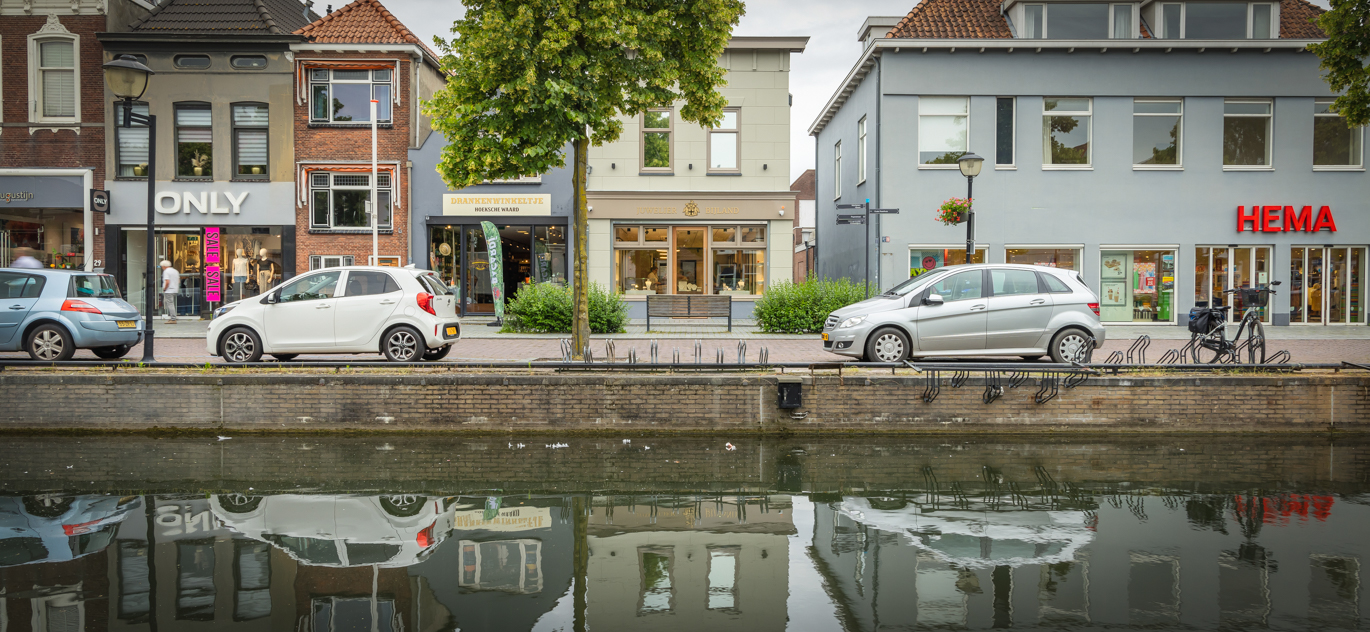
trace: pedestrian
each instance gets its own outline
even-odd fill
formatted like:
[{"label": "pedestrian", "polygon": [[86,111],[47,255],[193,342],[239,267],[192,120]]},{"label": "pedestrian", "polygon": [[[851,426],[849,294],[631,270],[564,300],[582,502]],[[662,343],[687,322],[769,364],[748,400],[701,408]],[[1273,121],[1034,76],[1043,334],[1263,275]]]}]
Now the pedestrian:
[{"label": "pedestrian", "polygon": [[162,260],[160,264],[162,271],[163,312],[167,323],[177,323],[176,297],[179,291],[180,279],[180,274],[168,260]]},{"label": "pedestrian", "polygon": [[36,251],[26,247],[16,248],[17,257],[10,267],[19,268],[40,269],[44,267],[42,263],[35,257]]}]

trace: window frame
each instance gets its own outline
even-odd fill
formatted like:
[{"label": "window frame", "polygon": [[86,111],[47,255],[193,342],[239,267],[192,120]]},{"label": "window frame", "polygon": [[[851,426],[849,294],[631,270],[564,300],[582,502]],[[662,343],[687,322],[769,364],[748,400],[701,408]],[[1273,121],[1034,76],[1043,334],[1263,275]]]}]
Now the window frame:
[{"label": "window frame", "polygon": [[[1093,111],[1093,97],[1064,97],[1043,97],[1042,105],[1043,145],[1043,159],[1042,170],[1078,170],[1082,171],[1093,170],[1093,137],[1092,132],[1094,116]],[[1055,163],[1047,161],[1050,151],[1048,118],[1062,116],[1083,117],[1087,118],[1086,132],[1087,138],[1086,162],[1081,164]],[[1046,110],[1046,101],[1053,99],[1085,99],[1088,103],[1088,108],[1084,110]]]},{"label": "window frame", "polygon": [[[1135,97],[1134,102],[1134,116],[1133,151],[1134,155],[1133,170],[1183,170],[1183,143],[1185,134],[1184,125],[1185,121],[1184,112],[1184,97]],[[1135,163],[1135,155],[1137,138],[1135,132],[1135,117],[1179,117],[1178,125],[1179,131],[1176,140],[1176,163],[1172,165],[1159,165]],[[1165,103],[1176,103],[1180,106],[1178,114],[1162,113],[1136,113],[1136,106],[1138,102]]]},{"label": "window frame", "polygon": [[[182,54],[173,56],[173,67],[179,70],[201,71],[210,69],[213,65],[213,60],[209,55],[201,54]],[[190,58],[198,59],[202,58],[206,60],[206,65],[202,67],[198,66],[188,66],[181,63],[182,59],[192,59]]]},{"label": "window frame", "polygon": [[867,117],[863,115],[857,124],[857,163],[858,177],[857,184],[863,184],[866,180],[866,161],[867,139]]},{"label": "window frame", "polygon": [[[1279,39],[1279,2],[1250,2],[1247,6],[1247,27],[1246,32],[1248,40],[1259,39]],[[1265,38],[1256,38],[1254,33],[1255,23],[1255,10],[1258,5],[1263,5],[1270,8],[1270,21],[1269,25],[1270,31]]]},{"label": "window frame", "polygon": [[[1226,119],[1231,118],[1264,118],[1266,122],[1265,145],[1265,165],[1230,165],[1226,163],[1226,156],[1222,157],[1223,162],[1222,167],[1223,171],[1274,171],[1273,156],[1273,128],[1275,99],[1271,98],[1224,98],[1222,143],[1226,145]],[[1258,103],[1268,105],[1270,110],[1265,114],[1228,114],[1225,106],[1230,103]]]},{"label": "window frame", "polygon": [[[1046,3],[1032,3],[1030,4],[1024,4],[1023,13],[1023,26],[1025,33],[1021,39],[1046,39],[1047,8]],[[1041,9],[1040,22],[1038,25],[1038,32],[1035,36],[1026,32],[1031,25],[1029,11],[1035,7]]]},{"label": "window frame", "polygon": [[[1365,171],[1365,127],[1350,128],[1351,134],[1360,136],[1357,143],[1359,164],[1337,165],[1319,165],[1315,163],[1312,165],[1313,171]],[[1313,100],[1314,106],[1314,111],[1313,115],[1315,122],[1313,139],[1314,143],[1314,156],[1316,160],[1316,139],[1317,133],[1316,118],[1344,118],[1332,111],[1329,106],[1329,113],[1321,113],[1317,111],[1317,105],[1325,103],[1331,105],[1335,98],[1316,98]]]},{"label": "window frame", "polygon": [[[206,181],[214,180],[214,135],[213,118],[214,112],[212,103],[200,101],[184,101],[173,103],[173,114],[172,118],[173,128],[173,180]],[[192,173],[188,175],[180,174],[180,131],[183,129],[208,130],[210,138],[210,149],[209,153],[210,165],[207,173],[197,176]],[[179,111],[184,110],[201,110],[209,112],[210,122],[209,127],[188,125],[181,125],[179,118]]]},{"label": "window frame", "polygon": [[[248,54],[246,55],[234,55],[230,57],[230,68],[236,70],[259,71],[263,71],[267,69],[270,63],[265,55]],[[239,66],[236,62],[241,59],[261,59],[264,63],[260,66]]]},{"label": "window frame", "polygon": [[834,200],[840,199],[842,195],[841,186],[842,168],[841,170],[842,152],[842,141],[839,139],[834,146],[834,175]]},{"label": "window frame", "polygon": [[[353,255],[308,255],[309,267],[308,272],[312,272],[318,270],[324,270],[334,267],[344,267],[354,265],[355,259]],[[325,265],[328,259],[338,259],[337,263],[333,265]]]},{"label": "window frame", "polygon": [[[149,130],[148,126],[135,121],[130,121],[131,127],[123,127],[122,122],[123,112],[122,107],[123,101],[115,100],[111,110],[114,116],[115,127],[114,148],[114,179],[119,180],[144,180],[149,176],[145,172],[144,176],[132,175],[122,175],[121,171],[123,164],[121,153],[120,135],[135,129]],[[133,101],[135,109],[139,106],[150,108],[147,101]]]},{"label": "window frame", "polygon": [[[270,107],[268,103],[262,102],[234,102],[229,105],[229,110],[232,156],[230,180],[257,181],[270,181],[271,154],[270,137]],[[239,174],[240,158],[240,147],[239,136],[241,131],[265,131],[267,136],[266,157],[266,163],[262,165],[263,169],[263,174]],[[267,109],[267,123],[261,126],[247,125],[240,125],[237,121],[234,109],[238,106],[260,106]]]},{"label": "window frame", "polygon": [[[994,169],[999,170],[1016,170],[1016,129],[1017,99],[1013,96],[1000,96],[995,98],[995,162]],[[1006,163],[999,163],[999,144],[1000,102],[1005,100],[1009,101],[1011,113],[1009,117],[1010,127],[1009,132],[1010,152],[1010,161]]]},{"label": "window frame", "polygon": [[[307,201],[310,224],[309,230],[316,231],[370,232],[370,222],[363,226],[336,226],[334,222],[334,191],[371,191],[370,172],[330,171],[326,169],[308,171]],[[377,231],[394,231],[395,176],[390,169],[382,169],[377,172],[376,195],[378,199],[382,193],[389,193],[391,197],[387,204],[390,208],[389,223],[381,223],[377,217]],[[315,192],[328,191],[327,214],[328,224],[315,223]],[[367,177],[368,181],[366,185],[337,185],[334,178],[339,175]],[[328,176],[328,185],[324,187],[316,185],[316,177],[322,175]],[[378,212],[378,205],[372,200],[372,212]],[[382,178],[388,178],[385,185],[381,185]]]},{"label": "window frame", "polygon": [[[706,174],[711,175],[741,175],[741,107],[725,107],[722,112],[735,114],[735,125],[732,129],[724,128],[711,128],[707,129],[706,152],[708,159]],[[735,136],[735,153],[734,160],[736,167],[732,169],[714,168],[713,163],[712,145],[715,134],[730,134]]]},{"label": "window frame", "polygon": [[[763,293],[735,296],[758,298],[774,283],[768,279],[772,265],[770,249],[772,237],[770,223],[763,220],[713,223],[669,222],[659,223],[625,220],[613,222],[610,227],[613,253],[612,274],[613,291],[626,300],[641,300],[641,294],[626,294],[622,288],[623,282],[618,252],[640,250],[666,252],[667,269],[674,275],[676,263],[676,229],[702,230],[704,234],[702,268],[707,272],[700,286],[702,295],[718,295],[713,279],[715,249],[742,251],[758,251],[762,253],[762,278],[758,285]],[[743,230],[760,228],[764,232],[761,241],[743,241]],[[647,229],[665,229],[667,238],[663,241],[648,241],[646,237]],[[726,241],[714,240],[714,229],[733,229],[733,239]],[[619,228],[633,228],[637,230],[636,240],[618,240]],[[675,293],[675,282],[670,280],[663,282],[668,291],[660,295],[695,295]]]},{"label": "window frame", "polygon": [[[320,85],[327,86],[328,99],[334,99],[334,83],[353,85],[370,85],[369,93],[372,100],[388,104],[389,118],[382,119],[378,102],[376,125],[381,126],[393,126],[395,114],[394,99],[397,90],[395,79],[398,74],[397,67],[363,69],[368,73],[368,80],[336,80],[333,73],[338,69],[305,66],[304,72],[307,86],[308,124],[312,126],[338,126],[369,127],[372,121],[338,121],[333,118],[335,113],[329,106],[327,119],[315,117],[315,87]],[[386,86],[391,93],[387,99],[377,99],[376,86]],[[376,73],[380,71],[391,72],[391,79],[386,81],[376,80]],[[327,72],[327,79],[321,80],[315,78],[316,72]]]},{"label": "window frame", "polygon": [[[921,170],[959,170],[959,163],[944,164],[924,163],[921,150],[923,132],[922,123],[925,117],[943,117],[948,118],[965,117],[965,145],[966,149],[962,152],[962,156],[969,152],[969,144],[971,133],[971,121],[970,110],[971,100],[969,96],[942,95],[930,95],[926,97],[919,97],[918,126],[917,168]],[[923,105],[926,98],[943,99],[963,99],[965,104],[965,114],[923,114]]]},{"label": "window frame", "polygon": [[[639,130],[639,150],[638,154],[640,175],[674,175],[674,145],[676,138],[674,127],[676,116],[674,106],[665,108],[648,108],[643,114],[638,116]],[[667,133],[667,141],[668,163],[666,167],[647,167],[645,154],[646,138],[647,133],[663,133]],[[668,115],[668,125],[664,128],[646,128],[646,113],[656,113],[665,111]]]},{"label": "window frame", "polygon": [[[1155,35],[1156,39],[1185,39],[1185,14],[1184,3],[1178,2],[1167,2],[1163,3],[1157,3],[1156,15],[1157,31]],[[1167,6],[1173,6],[1178,7],[1179,12],[1178,27],[1179,32],[1174,34],[1169,33],[1165,25],[1165,18],[1164,11]]]},{"label": "window frame", "polygon": [[[1139,19],[1139,12],[1138,5],[1134,3],[1117,3],[1109,2],[1109,22],[1108,27],[1109,39],[1138,39],[1140,36]],[[1126,7],[1128,11],[1129,29],[1129,34],[1124,37],[1118,37],[1114,29],[1117,18],[1117,12],[1121,7]]]},{"label": "window frame", "polygon": [[[29,102],[29,122],[34,123],[67,124],[74,125],[82,122],[81,96],[82,89],[80,36],[69,32],[58,23],[59,31],[55,29],[49,30],[49,26],[56,21],[55,16],[50,16],[49,25],[28,36]],[[69,116],[48,116],[43,113],[45,102],[43,96],[43,84],[46,73],[70,72],[73,78],[73,114]],[[73,58],[71,68],[56,67],[46,68],[42,66],[40,45],[53,42],[68,42],[72,47]]]}]

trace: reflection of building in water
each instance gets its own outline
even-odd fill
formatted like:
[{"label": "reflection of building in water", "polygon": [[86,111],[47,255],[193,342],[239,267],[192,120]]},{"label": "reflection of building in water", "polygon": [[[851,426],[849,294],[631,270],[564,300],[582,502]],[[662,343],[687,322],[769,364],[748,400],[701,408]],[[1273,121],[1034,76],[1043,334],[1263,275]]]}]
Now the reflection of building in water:
[{"label": "reflection of building in water", "polygon": [[796,533],[788,496],[710,497],[695,496],[647,499],[616,496],[595,498],[589,519],[587,543],[589,550],[587,624],[593,629],[678,629],[757,630],[785,628],[789,562],[787,536]]}]

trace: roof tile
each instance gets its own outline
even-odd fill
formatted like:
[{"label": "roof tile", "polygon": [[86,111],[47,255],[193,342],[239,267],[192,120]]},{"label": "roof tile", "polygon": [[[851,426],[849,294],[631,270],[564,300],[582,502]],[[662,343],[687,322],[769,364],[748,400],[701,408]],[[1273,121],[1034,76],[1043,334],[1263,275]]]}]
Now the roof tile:
[{"label": "roof tile", "polygon": [[131,30],[137,32],[248,34],[287,34],[318,17],[295,0],[166,0],[144,19],[131,25]]}]

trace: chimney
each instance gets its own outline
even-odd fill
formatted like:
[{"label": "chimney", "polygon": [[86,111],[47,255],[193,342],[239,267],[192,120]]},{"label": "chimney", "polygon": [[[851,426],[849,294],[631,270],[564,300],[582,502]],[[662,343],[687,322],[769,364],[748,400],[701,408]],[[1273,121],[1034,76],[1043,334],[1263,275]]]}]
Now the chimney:
[{"label": "chimney", "polygon": [[333,11],[332,5],[327,5],[326,14],[330,15]]},{"label": "chimney", "polygon": [[310,21],[309,18],[309,12],[313,5],[313,0],[305,0],[302,13],[303,17],[306,21]]}]

